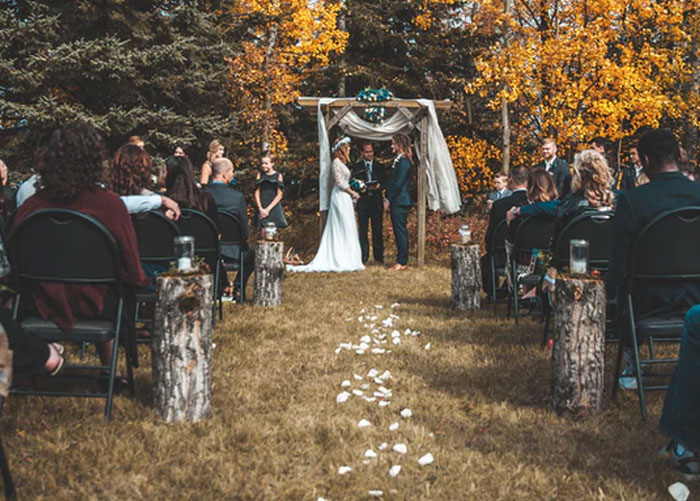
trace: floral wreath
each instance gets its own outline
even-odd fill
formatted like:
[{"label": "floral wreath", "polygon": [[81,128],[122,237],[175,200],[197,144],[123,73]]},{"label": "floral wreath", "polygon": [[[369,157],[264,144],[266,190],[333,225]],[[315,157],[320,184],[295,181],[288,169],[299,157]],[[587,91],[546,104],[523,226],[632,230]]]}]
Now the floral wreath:
[{"label": "floral wreath", "polygon": [[[383,102],[392,100],[394,97],[393,93],[384,87],[377,89],[367,87],[358,94],[356,98],[359,101],[367,103]],[[375,124],[381,123],[384,120],[386,112],[386,108],[382,106],[371,106],[364,108],[364,119]]]}]

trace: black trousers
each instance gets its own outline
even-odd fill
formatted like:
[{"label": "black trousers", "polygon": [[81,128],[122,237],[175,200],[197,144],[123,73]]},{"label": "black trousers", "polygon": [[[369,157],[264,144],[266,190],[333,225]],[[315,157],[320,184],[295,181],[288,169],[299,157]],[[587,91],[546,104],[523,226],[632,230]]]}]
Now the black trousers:
[{"label": "black trousers", "polygon": [[366,198],[360,200],[357,207],[359,226],[359,237],[361,249],[362,262],[365,263],[369,258],[369,244],[368,233],[370,222],[372,229],[372,250],[373,257],[376,262],[383,262],[384,251],[383,234],[383,207],[381,195],[368,196],[370,195],[362,195]]},{"label": "black trousers", "polygon": [[10,349],[13,351],[13,382],[20,383],[28,378],[45,373],[44,366],[50,354],[48,344],[30,333],[23,330],[22,328],[12,317],[11,311],[5,308],[0,308],[0,321],[7,335]]}]

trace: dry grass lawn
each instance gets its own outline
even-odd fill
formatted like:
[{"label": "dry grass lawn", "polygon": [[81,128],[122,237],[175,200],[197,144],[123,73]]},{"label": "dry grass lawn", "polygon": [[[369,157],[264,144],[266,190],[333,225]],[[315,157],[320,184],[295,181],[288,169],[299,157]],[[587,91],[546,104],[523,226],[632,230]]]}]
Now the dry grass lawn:
[{"label": "dry grass lawn", "polygon": [[[213,418],[200,424],[166,425],[152,412],[148,352],[142,347],[142,366],[137,373],[137,396],[117,396],[111,425],[102,421],[103,402],[83,399],[11,398],[0,427],[20,496],[24,499],[248,499],[332,500],[368,498],[368,490],[381,489],[385,499],[667,499],[666,487],[677,478],[654,457],[666,439],[656,430],[663,394],[651,396],[647,423],[640,420],[636,397],[625,394],[597,417],[581,420],[559,419],[548,408],[549,351],[540,347],[540,326],[531,320],[524,321],[525,346],[512,322],[488,308],[473,316],[449,311],[449,268],[440,264],[396,274],[374,265],[363,273],[290,275],[284,281],[284,306],[272,309],[227,305],[225,322],[216,326],[213,379]],[[357,320],[361,310],[383,305],[376,322],[389,316],[391,303],[397,303],[397,328],[402,334],[407,327],[421,332],[420,337],[403,336],[401,345],[380,345],[393,353],[358,355],[349,349],[334,353],[340,342],[358,343],[370,330]],[[382,408],[355,395],[342,405],[335,402],[343,380],[351,380],[353,390],[371,382],[367,396],[379,386],[365,376],[372,369],[394,375],[385,385],[392,391],[391,405]],[[435,463],[421,468],[416,460],[429,451]],[[409,450],[404,456],[390,449],[403,442]],[[391,465],[404,467],[395,479],[388,475]],[[365,450],[372,449],[379,455],[363,464]],[[402,408],[411,408],[413,416],[407,419],[398,416]],[[352,472],[339,476],[339,466],[352,466]],[[371,428],[357,428],[360,419],[370,420]],[[401,423],[397,431],[388,430],[393,422]]]}]

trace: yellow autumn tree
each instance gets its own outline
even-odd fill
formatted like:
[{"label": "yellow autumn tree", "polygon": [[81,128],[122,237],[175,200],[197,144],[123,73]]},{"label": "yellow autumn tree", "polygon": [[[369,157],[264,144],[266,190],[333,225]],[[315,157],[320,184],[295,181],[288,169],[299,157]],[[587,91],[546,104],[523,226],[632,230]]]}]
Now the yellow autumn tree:
[{"label": "yellow autumn tree", "polygon": [[240,125],[245,134],[247,145],[255,149],[268,147],[274,154],[286,151],[286,138],[279,128],[278,107],[294,102],[298,95],[302,82],[320,68],[328,65],[330,53],[344,51],[347,35],[336,28],[336,17],[340,7],[340,3],[321,0],[238,0],[233,3],[232,13],[237,19],[245,18],[247,27],[237,55],[229,60],[231,77],[231,90]]},{"label": "yellow autumn tree", "polygon": [[462,196],[471,196],[488,190],[491,186],[494,170],[498,168],[500,161],[500,151],[494,146],[488,144],[484,139],[475,139],[459,136],[448,136],[446,140]]},{"label": "yellow autumn tree", "polygon": [[688,62],[692,47],[692,37],[686,21],[690,10],[695,8],[691,0],[598,0],[594,2],[569,0],[482,0],[475,18],[475,29],[497,41],[483,51],[476,62],[479,77],[466,89],[487,98],[492,109],[501,109],[505,101],[511,110],[513,127],[513,141],[517,149],[538,142],[543,136],[555,136],[560,145],[572,147],[599,135],[615,140],[631,134],[641,126],[658,126],[662,120],[681,116],[690,121],[697,120],[696,102],[679,93],[679,86],[691,78],[692,69]]}]

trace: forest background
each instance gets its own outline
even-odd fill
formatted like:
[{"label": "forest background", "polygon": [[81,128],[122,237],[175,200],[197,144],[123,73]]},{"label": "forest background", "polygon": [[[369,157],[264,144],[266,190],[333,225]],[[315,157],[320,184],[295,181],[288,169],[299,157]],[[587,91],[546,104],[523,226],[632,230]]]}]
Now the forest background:
[{"label": "forest background", "polygon": [[[147,1],[143,0],[45,1],[0,0],[0,155],[18,180],[30,173],[34,151],[56,125],[78,118],[95,124],[104,135],[112,153],[132,135],[141,135],[157,164],[181,144],[197,168],[203,161],[209,140],[222,139],[243,186],[252,178],[262,149],[269,146],[287,180],[289,203],[317,189],[318,155],[316,118],[295,103],[297,96],[356,96],[362,89],[386,87],[397,97],[451,99],[455,105],[439,116],[451,153],[465,202],[489,189],[493,173],[517,164],[534,165],[542,138],[555,137],[561,154],[569,159],[596,135],[610,139],[610,158],[625,163],[625,152],[645,127],[667,126],[674,130],[694,162],[698,159],[698,123],[700,115],[700,18],[695,0],[484,0],[480,1],[318,0]],[[378,154],[388,159],[390,152],[382,145]]]}]

